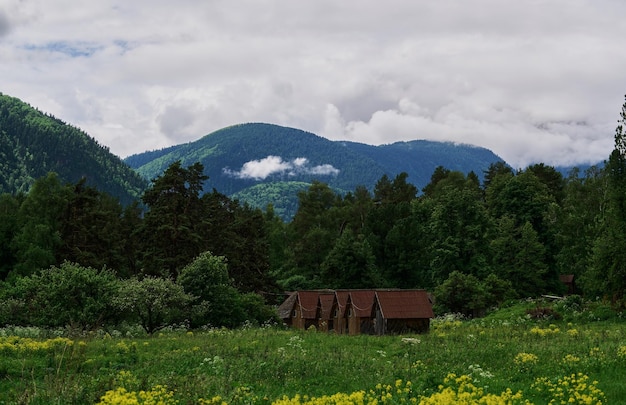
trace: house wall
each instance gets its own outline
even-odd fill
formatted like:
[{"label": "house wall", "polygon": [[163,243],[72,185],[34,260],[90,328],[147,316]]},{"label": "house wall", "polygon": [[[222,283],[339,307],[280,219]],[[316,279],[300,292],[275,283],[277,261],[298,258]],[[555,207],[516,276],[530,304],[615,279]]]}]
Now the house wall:
[{"label": "house wall", "polygon": [[424,333],[429,331],[430,320],[426,318],[427,319],[389,319],[385,320],[386,327],[384,334],[392,334],[415,333]]}]

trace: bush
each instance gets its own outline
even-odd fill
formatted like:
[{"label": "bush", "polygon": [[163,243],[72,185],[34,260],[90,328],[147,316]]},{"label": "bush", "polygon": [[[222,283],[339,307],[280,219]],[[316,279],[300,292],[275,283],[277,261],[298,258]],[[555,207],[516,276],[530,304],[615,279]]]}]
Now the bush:
[{"label": "bush", "polygon": [[17,279],[13,285],[4,291],[2,303],[3,309],[0,313],[0,320],[5,324],[31,325],[42,327],[69,327],[74,330],[82,330],[97,329],[108,321],[114,320],[116,315],[112,300],[116,293],[117,285],[117,280],[113,272],[106,269],[98,270],[69,262],[65,262],[59,267],[52,267],[31,276]]},{"label": "bush", "polygon": [[156,331],[185,321],[188,310],[193,297],[185,293],[183,288],[169,279],[154,277],[147,277],[140,280],[135,278],[121,281],[118,294],[113,301],[115,307],[120,311],[128,314],[129,320],[138,322],[148,334],[152,334]]},{"label": "bush", "polygon": [[435,289],[435,294],[437,311],[446,312],[461,313],[466,316],[476,316],[482,313],[487,307],[489,295],[484,286],[476,277],[458,272],[454,270],[442,284]]},{"label": "bush", "polygon": [[183,268],[176,282],[183,287],[186,292],[194,296],[191,321],[191,327],[196,328],[208,325],[219,327],[223,326],[232,327],[238,326],[246,320],[246,314],[240,293],[232,284],[228,274],[228,270],[226,258],[222,256],[214,256],[209,251],[200,255],[191,263]]}]

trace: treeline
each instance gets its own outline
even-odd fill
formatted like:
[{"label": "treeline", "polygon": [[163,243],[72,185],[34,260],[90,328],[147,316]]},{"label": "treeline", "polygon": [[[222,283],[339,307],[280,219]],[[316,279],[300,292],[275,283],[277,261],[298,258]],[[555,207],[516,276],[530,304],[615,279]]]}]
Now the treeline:
[{"label": "treeline", "polygon": [[[82,181],[63,185],[53,172],[37,180],[28,194],[2,194],[0,202],[0,323],[25,323],[55,326],[74,323],[85,329],[123,320],[114,314],[130,314],[150,332],[171,323],[187,320],[191,325],[233,326],[247,320],[261,321],[270,315],[266,307],[285,290],[320,288],[424,288],[435,292],[439,310],[474,314],[509,299],[565,292],[560,274],[574,274],[579,294],[607,299],[623,307],[626,282],[626,171],[625,104],[615,136],[615,148],[603,167],[592,167],[582,173],[575,170],[566,178],[553,168],[540,163],[515,172],[502,162],[490,165],[481,182],[478,176],[438,167],[422,191],[409,182],[407,173],[380,178],[371,192],[362,186],[346,194],[338,194],[325,183],[316,182],[298,194],[299,205],[293,220],[285,224],[269,205],[265,211],[253,209],[216,191],[201,193],[207,177],[200,162],[185,168],[177,161],[154,179],[139,201],[127,206]],[[154,320],[153,303],[166,311]]]},{"label": "treeline", "polygon": [[235,326],[247,320],[260,322],[272,317],[262,296],[278,290],[269,273],[269,264],[267,232],[263,212],[241,205],[216,191],[200,195],[205,178],[200,163],[184,168],[176,162],[143,193],[142,201],[124,208],[116,199],[79,181],[75,184],[62,184],[54,172],[37,180],[28,194],[0,195],[0,280],[0,323],[51,326],[75,324],[82,328],[90,328],[124,320],[116,313],[129,314],[149,332],[169,324],[186,320],[196,327],[208,324],[215,326]]}]

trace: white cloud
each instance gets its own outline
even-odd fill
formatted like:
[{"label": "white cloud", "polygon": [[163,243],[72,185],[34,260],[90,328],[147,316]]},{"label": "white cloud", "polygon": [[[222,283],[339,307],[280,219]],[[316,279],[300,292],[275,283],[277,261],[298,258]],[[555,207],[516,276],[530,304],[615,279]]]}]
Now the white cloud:
[{"label": "white cloud", "polygon": [[338,174],[339,170],[328,164],[314,166],[310,166],[307,158],[297,158],[287,161],[278,156],[268,156],[263,159],[250,161],[245,163],[240,170],[235,171],[224,167],[223,172],[230,176],[242,179],[247,179],[262,180],[272,175],[279,175],[294,176],[300,174],[307,174],[329,176]]},{"label": "white cloud", "polygon": [[121,156],[193,140],[225,126],[245,122],[267,122],[299,128],[336,140],[346,139],[374,144],[413,139],[451,140],[488,147],[515,166],[541,161],[551,164],[569,164],[603,160],[611,151],[616,121],[626,88],[626,53],[618,52],[626,35],[626,2],[615,0],[555,0],[550,2],[498,0],[416,2],[355,0],[288,3],[275,0],[210,1],[132,1],[104,0],[94,3],[65,0],[5,0],[0,6],[0,90],[82,128]]}]

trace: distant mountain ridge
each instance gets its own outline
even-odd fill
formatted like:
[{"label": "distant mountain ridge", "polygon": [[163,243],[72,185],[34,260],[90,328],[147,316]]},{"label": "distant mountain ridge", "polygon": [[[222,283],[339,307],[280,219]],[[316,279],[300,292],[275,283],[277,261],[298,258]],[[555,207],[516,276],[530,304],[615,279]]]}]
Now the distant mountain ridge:
[{"label": "distant mountain ridge", "polygon": [[[172,163],[179,160],[186,166],[201,161],[209,178],[205,185],[205,192],[213,189],[256,207],[265,208],[271,203],[276,213],[285,219],[291,218],[297,209],[297,192],[306,189],[314,179],[326,183],[334,190],[341,193],[352,191],[358,186],[364,186],[370,190],[384,174],[392,178],[403,171],[408,174],[408,181],[421,189],[428,183],[435,168],[439,166],[465,173],[472,171],[482,178],[489,165],[503,160],[488,149],[470,145],[418,140],[375,146],[349,141],[332,141],[306,131],[271,124],[259,123],[240,124],[218,130],[192,142],[130,156],[123,161],[83,131],[36,109],[18,99],[0,93],[0,193],[27,192],[34,181],[52,171],[57,173],[63,182],[74,183],[85,177],[87,184],[116,197],[124,204],[138,200],[151,180],[161,174]],[[555,168],[566,176],[571,168]],[[581,174],[587,166],[582,166]]]},{"label": "distant mountain ridge", "polygon": [[84,132],[63,122],[59,119],[43,113],[18,99],[0,93],[0,193],[12,193],[27,192],[35,180],[44,176],[49,172],[56,172],[63,182],[75,183],[85,177],[87,184],[118,198],[122,204],[127,205],[139,198],[148,183],[118,157],[110,152],[108,148],[99,144]]},{"label": "distant mountain ridge", "polygon": [[441,166],[468,174],[471,170],[481,178],[491,164],[503,160],[488,149],[469,145],[419,140],[376,146],[346,141],[332,141],[302,130],[265,123],[247,123],[224,128],[209,134],[196,141],[130,156],[124,160],[147,180],[157,177],[172,163],[179,160],[184,167],[197,162],[202,163],[209,178],[205,184],[205,191],[215,188],[219,192],[238,198],[262,209],[271,202],[276,211],[287,217],[293,213],[293,195],[289,202],[281,198],[277,201],[276,189],[272,191],[266,185],[296,182],[295,186],[279,186],[283,190],[302,190],[302,185],[317,180],[328,184],[331,188],[345,192],[354,191],[357,186],[364,186],[370,190],[385,173],[391,178],[402,172],[407,172],[409,181],[420,189],[430,182],[430,178],[436,167]]}]

